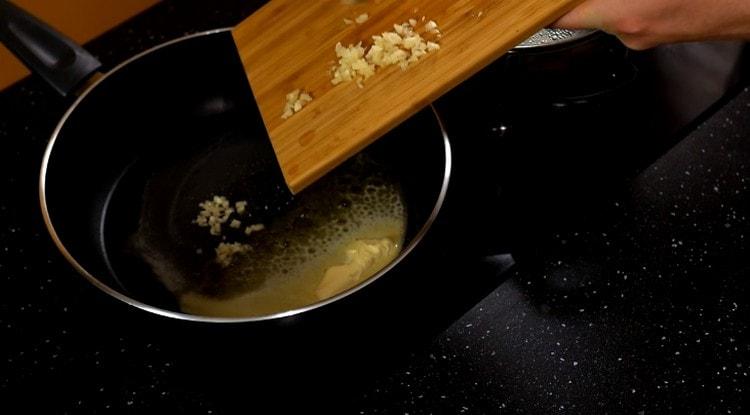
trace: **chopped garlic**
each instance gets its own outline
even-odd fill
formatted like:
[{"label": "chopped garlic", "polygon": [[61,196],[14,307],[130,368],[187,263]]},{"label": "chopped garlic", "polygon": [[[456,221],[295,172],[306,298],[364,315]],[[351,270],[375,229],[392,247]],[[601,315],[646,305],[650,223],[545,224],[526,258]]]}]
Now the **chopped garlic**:
[{"label": "chopped garlic", "polygon": [[286,102],[282,116],[283,119],[288,119],[293,115],[298,112],[308,103],[312,101],[312,97],[310,94],[299,89],[297,89],[287,94],[286,98]]},{"label": "chopped garlic", "polygon": [[[394,46],[399,45],[402,43],[403,39],[398,33],[390,32],[384,32],[380,38],[384,41],[389,43]],[[374,40],[377,36],[373,38]]]},{"label": "chopped garlic", "polygon": [[362,24],[368,20],[369,19],[369,15],[368,13],[364,13],[355,18],[356,23],[358,24]]},{"label": "chopped garlic", "polygon": [[[229,220],[233,213],[241,214],[246,212],[248,201],[239,201],[234,203],[234,209],[228,198],[221,196],[215,196],[210,200],[205,201],[199,204],[202,210],[200,211],[198,217],[192,222],[199,226],[204,227],[210,227],[210,235],[221,236],[222,231],[221,226],[229,221],[229,227],[235,229],[240,229],[243,223],[237,219]],[[230,266],[235,255],[248,252],[253,249],[250,245],[237,242],[221,242],[215,250],[216,256],[215,260],[223,267]],[[253,232],[265,229],[264,224],[254,224],[245,228],[245,234],[249,235]],[[203,249],[197,248],[196,254],[203,255]],[[226,241],[227,237],[222,235],[222,240]]]},{"label": "chopped garlic", "polygon": [[198,205],[202,209],[199,214],[193,222],[201,227],[209,227],[210,234],[216,236],[221,235],[221,225],[227,222],[231,214],[234,213],[234,209],[230,207],[229,201],[224,197],[218,196],[214,196],[212,200],[204,201]]},{"label": "chopped garlic", "polygon": [[413,30],[412,26],[405,24],[393,26],[398,33],[388,32],[373,37],[374,43],[368,55],[368,59],[378,66],[383,67],[398,64],[402,69],[406,69],[408,65],[415,62],[429,51],[428,44],[423,37]]},{"label": "chopped garlic", "polygon": [[368,63],[364,58],[365,50],[360,41],[357,45],[350,45],[346,48],[339,42],[336,46],[336,54],[338,58],[338,66],[333,68],[333,77],[331,81],[334,85],[347,81],[361,81],[374,75],[374,65]]},{"label": "chopped garlic", "polygon": [[250,235],[254,232],[260,231],[265,229],[265,226],[262,224],[256,224],[246,227],[245,232],[246,235]]},{"label": "chopped garlic", "polygon": [[[347,81],[355,81],[359,87],[363,87],[363,81],[374,75],[376,68],[382,68],[394,65],[399,65],[403,71],[411,64],[416,62],[428,53],[439,50],[441,46],[435,41],[428,41],[414,30],[417,20],[412,18],[407,22],[393,25],[394,31],[385,32],[372,36],[372,45],[367,49],[363,47],[361,42],[354,46],[344,47],[339,42],[336,46],[336,53],[338,60],[338,65],[332,68],[333,74],[331,82],[335,85]],[[430,20],[425,26],[425,30],[436,35],[437,39],[441,36],[436,22]]]},{"label": "chopped garlic", "polygon": [[240,214],[244,214],[246,210],[248,203],[247,201],[239,201],[235,203],[235,208],[237,213]]},{"label": "chopped garlic", "polygon": [[425,30],[431,33],[435,34],[439,33],[439,31],[437,23],[432,20],[429,20],[425,25]]},{"label": "chopped garlic", "polygon": [[227,267],[232,264],[235,255],[248,252],[252,250],[252,248],[250,245],[238,243],[220,243],[218,247],[215,249],[216,253],[216,261],[223,267]]}]

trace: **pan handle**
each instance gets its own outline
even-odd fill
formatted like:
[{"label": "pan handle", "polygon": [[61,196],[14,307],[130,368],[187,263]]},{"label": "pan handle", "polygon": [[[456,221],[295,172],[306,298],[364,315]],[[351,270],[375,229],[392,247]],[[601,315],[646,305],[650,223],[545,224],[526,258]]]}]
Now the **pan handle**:
[{"label": "pan handle", "polygon": [[60,93],[64,96],[76,91],[77,87],[90,76],[94,74],[101,65],[97,59],[71,40],[17,6],[6,0],[0,0],[0,42],[6,45],[28,68],[42,77]]}]

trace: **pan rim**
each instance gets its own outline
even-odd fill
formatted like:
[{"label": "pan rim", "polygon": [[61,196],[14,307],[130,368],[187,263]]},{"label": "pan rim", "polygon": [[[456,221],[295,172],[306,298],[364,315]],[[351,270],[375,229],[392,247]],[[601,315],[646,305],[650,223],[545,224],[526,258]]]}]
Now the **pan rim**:
[{"label": "pan rim", "polygon": [[436,219],[444,203],[450,180],[452,169],[452,153],[449,138],[440,115],[432,104],[429,105],[442,135],[445,160],[443,179],[438,197],[429,216],[411,241],[391,263],[374,275],[353,287],[327,299],[302,307],[281,312],[258,316],[242,317],[214,317],[195,315],[164,309],[142,302],[123,293],[100,280],[79,263],[66,247],[55,229],[47,203],[47,186],[46,181],[49,162],[56,142],[67,121],[77,108],[95,88],[112,75],[136,60],[168,46],[200,37],[233,31],[231,26],[212,30],[198,32],[165,42],[141,52],[118,64],[89,85],[77,98],[66,111],[52,132],[44,153],[39,177],[38,190],[43,219],[48,232],[57,248],[78,273],[101,291],[128,305],[153,314],[178,320],[206,323],[245,323],[277,320],[302,314],[338,301],[363,289],[389,272],[406,258],[420,243]]}]

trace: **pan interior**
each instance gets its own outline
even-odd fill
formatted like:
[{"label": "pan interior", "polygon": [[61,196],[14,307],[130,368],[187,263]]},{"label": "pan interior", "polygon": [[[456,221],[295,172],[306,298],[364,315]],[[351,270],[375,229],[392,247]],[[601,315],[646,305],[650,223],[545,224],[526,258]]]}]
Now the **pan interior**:
[{"label": "pan interior", "polygon": [[[180,311],[176,300],[162,282],[164,270],[190,276],[205,268],[205,255],[197,255],[216,245],[218,239],[193,223],[200,203],[220,194],[233,201],[246,200],[253,207],[253,222],[267,222],[295,207],[301,197],[292,197],[285,186],[230,34],[226,32],[192,38],[151,52],[111,74],[83,98],[63,124],[52,149],[46,173],[46,201],[50,219],[61,244],[87,273],[111,289],[136,301],[165,310]],[[368,161],[361,175],[386,174],[398,179],[407,209],[406,247],[412,244],[429,219],[442,192],[446,166],[445,144],[435,114],[426,109],[362,152]],[[133,239],[144,238],[148,240],[148,260]],[[353,168],[354,159],[331,174]]]}]

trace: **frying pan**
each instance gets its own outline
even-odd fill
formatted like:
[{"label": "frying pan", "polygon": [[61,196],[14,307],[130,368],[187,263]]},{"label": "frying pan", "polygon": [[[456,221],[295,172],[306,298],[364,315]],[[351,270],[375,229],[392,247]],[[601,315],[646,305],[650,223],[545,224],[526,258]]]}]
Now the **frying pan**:
[{"label": "frying pan", "polygon": [[[322,307],[351,295],[393,270],[420,242],[439,212],[446,193],[451,167],[450,143],[437,115],[431,107],[422,111],[362,152],[370,161],[364,174],[388,173],[399,179],[407,209],[407,228],[403,251],[390,265],[359,285],[328,299],[302,307],[262,316],[231,318],[198,316],[180,312],[175,299],[158,278],[163,269],[188,275],[201,268],[206,259],[195,253],[217,241],[192,223],[200,202],[222,194],[233,200],[250,200],[256,220],[266,222],[294,207],[306,192],[296,198],[287,191],[228,27],[176,39],[139,54],[99,75],[99,62],[80,47],[9,2],[0,0],[0,40],[63,95],[78,95],[52,133],[41,167],[39,190],[42,213],[52,239],[66,259],[88,281],[113,298],[147,312],[176,319],[205,322],[241,322],[279,319]],[[145,233],[149,248],[149,262],[133,250],[133,237]]]}]

